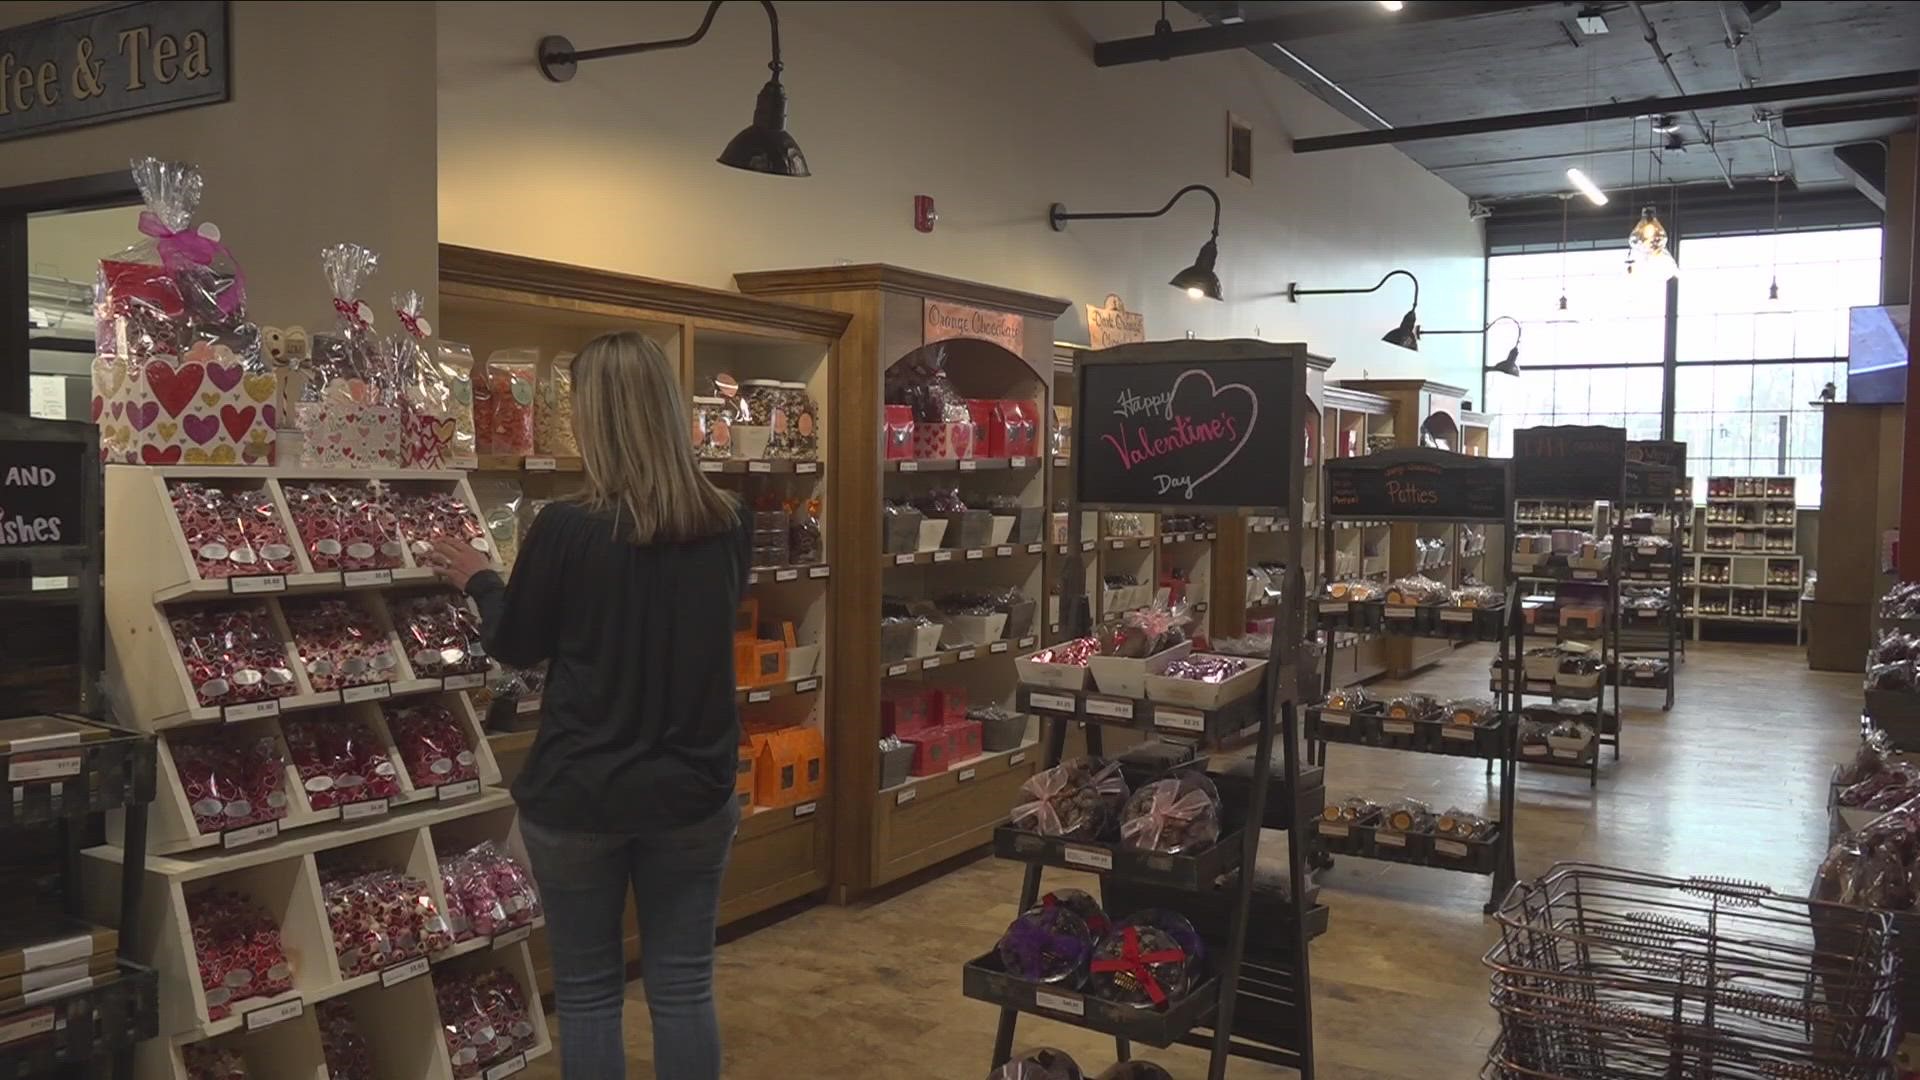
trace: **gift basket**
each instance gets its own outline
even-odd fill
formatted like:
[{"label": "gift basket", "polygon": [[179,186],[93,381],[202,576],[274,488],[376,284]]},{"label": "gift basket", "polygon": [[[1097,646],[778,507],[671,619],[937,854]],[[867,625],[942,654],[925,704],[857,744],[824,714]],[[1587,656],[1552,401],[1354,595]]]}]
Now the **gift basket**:
[{"label": "gift basket", "polygon": [[191,226],[202,192],[202,177],[193,166],[147,158],[133,162],[132,175],[146,205],[139,218],[140,242],[100,262],[95,295],[96,348],[92,371],[91,419],[99,426],[102,461],[131,464],[271,465],[275,461],[278,383],[268,366],[258,328],[244,317],[244,274],[212,223]]},{"label": "gift basket", "polygon": [[211,888],[187,896],[186,909],[209,1020],[218,1021],[232,1014],[242,1002],[284,994],[293,988],[293,966],[282,941],[281,928],[269,912],[250,897],[234,890]]},{"label": "gift basket", "polygon": [[1186,769],[1139,787],[1132,794],[1123,811],[1119,831],[1122,843],[1127,847],[1167,854],[1191,854],[1209,847],[1219,839],[1221,831],[1221,808],[1219,792],[1211,779],[1199,769]]},{"label": "gift basket", "polygon": [[1101,841],[1115,837],[1130,794],[1118,762],[1094,757],[1078,757],[1032,775],[1022,786],[1023,801],[1013,808],[1010,817],[1011,825],[1043,835],[1073,840]]},{"label": "gift basket", "polygon": [[939,346],[919,350],[889,367],[885,377],[885,405],[908,408],[913,458],[948,460],[974,457],[974,426],[968,402],[953,387],[946,368],[946,350]]},{"label": "gift basket", "polygon": [[[1181,945],[1180,936],[1197,941],[1198,935],[1186,920],[1170,912],[1158,912],[1153,920],[1126,919],[1098,941],[1088,962],[1089,990],[1094,996],[1123,1005],[1164,1010],[1175,999],[1185,997],[1192,989],[1197,958]],[[1160,924],[1177,920],[1184,925],[1185,934],[1179,936]]]},{"label": "gift basket", "polygon": [[[418,292],[409,290],[392,297],[393,311],[403,331],[386,339],[385,349],[399,388],[399,404],[404,425],[401,441],[401,459],[407,468],[440,469],[454,467],[457,461],[471,459],[475,452],[472,436],[470,385],[466,404],[456,401],[456,388],[459,378],[437,361],[431,343],[432,328],[424,313],[424,301]],[[461,414],[465,414],[466,432],[461,433]]]},{"label": "gift basket", "polygon": [[995,947],[1004,971],[1028,981],[1077,988],[1086,980],[1089,962],[1096,943],[1096,936],[1084,920],[1065,905],[1042,905],[1028,909],[1014,919]]},{"label": "gift basket", "polygon": [[340,325],[337,334],[315,336],[310,358],[301,371],[302,379],[295,414],[302,434],[301,465],[313,468],[401,468],[405,463],[401,380],[373,328],[373,308],[360,297],[360,290],[378,265],[378,255],[354,243],[332,245],[321,252],[322,270],[330,288]]}]

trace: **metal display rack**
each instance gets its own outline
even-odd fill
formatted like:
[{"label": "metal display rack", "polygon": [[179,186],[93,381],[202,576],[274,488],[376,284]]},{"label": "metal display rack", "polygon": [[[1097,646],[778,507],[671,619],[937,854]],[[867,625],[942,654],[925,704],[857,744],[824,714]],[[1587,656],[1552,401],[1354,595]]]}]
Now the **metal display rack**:
[{"label": "metal display rack", "polygon": [[[1474,840],[1382,831],[1365,822],[1316,822],[1316,865],[1330,866],[1335,854],[1491,876],[1490,913],[1513,882],[1517,708],[1509,659],[1519,654],[1518,586],[1509,583],[1502,608],[1392,605],[1381,601],[1319,600],[1319,626],[1326,631],[1384,629],[1389,635],[1498,643],[1500,682],[1493,720],[1468,727],[1436,719],[1389,719],[1377,711],[1341,712],[1314,705],[1305,711],[1308,760],[1324,766],[1329,743],[1409,752],[1485,759],[1490,775],[1498,765],[1501,807],[1491,835]],[[1330,533],[1338,520],[1358,518],[1425,525],[1495,525],[1512,531],[1509,462],[1425,448],[1406,448],[1327,462],[1323,470],[1329,493],[1322,526]],[[1503,561],[1502,579],[1511,582],[1511,544]],[[1323,685],[1334,687],[1330,650]],[[1326,570],[1330,582],[1334,573],[1330,553]]]},{"label": "metal display rack", "polygon": [[[1650,614],[1624,607],[1616,613],[1611,672],[1617,702],[1625,688],[1664,690],[1663,710],[1670,711],[1675,701],[1678,667],[1684,651],[1684,586],[1681,567],[1687,562],[1686,543],[1691,515],[1686,472],[1686,445],[1683,441],[1629,441],[1623,500],[1612,515],[1614,555],[1625,567],[1620,579],[1628,585],[1659,586],[1666,590],[1667,606]],[[1662,524],[1668,542],[1662,559],[1659,545],[1640,545],[1646,534],[1628,531],[1627,524],[1634,515],[1652,513],[1656,518],[1656,533]],[[1633,657],[1664,658],[1665,671],[1643,674],[1630,670]]]},{"label": "metal display rack", "polygon": [[[1299,572],[1300,530],[1286,539],[1293,573],[1259,687],[1252,693],[1211,708],[1022,682],[1017,708],[1040,716],[1046,726],[1044,768],[1060,763],[1069,725],[1083,725],[1089,753],[1100,754],[1102,726],[1117,726],[1203,749],[1253,748],[1251,777],[1224,790],[1222,837],[1211,849],[1192,855],[1140,854],[1115,843],[1062,843],[1004,827],[996,840],[996,854],[1027,862],[1020,898],[1022,912],[1039,902],[1043,869],[1053,866],[1100,872],[1103,902],[1116,909],[1139,898],[1187,914],[1200,927],[1212,960],[1210,977],[1162,1009],[1137,1009],[1006,973],[994,951],[965,966],[965,995],[1002,1007],[992,1058],[996,1068],[1010,1060],[1020,1012],[1114,1035],[1119,1060],[1129,1060],[1133,1041],[1163,1047],[1177,1043],[1210,1049],[1209,1079],[1223,1080],[1230,1055],[1291,1067],[1310,1080],[1315,1066],[1307,941],[1325,925],[1326,910],[1313,904],[1307,874],[1303,803],[1296,714],[1304,585]],[[1282,433],[1303,430],[1305,346],[1248,341],[1177,341],[1128,345],[1080,355],[1077,418],[1093,416],[1087,405],[1102,368],[1109,377],[1163,378],[1176,396],[1189,374],[1225,390],[1240,371],[1266,388],[1256,415]],[[1270,501],[1175,502],[1170,500],[1080,501],[1089,487],[1090,451],[1099,448],[1086,423],[1075,423],[1073,458],[1076,473],[1062,595],[1063,614],[1070,624],[1087,630],[1080,542],[1081,509],[1198,512],[1270,511],[1300,521],[1303,465],[1297,453],[1287,454],[1285,471],[1259,466],[1275,478]],[[1288,833],[1289,898],[1274,905],[1255,890],[1254,871],[1263,826]],[[1275,784],[1282,788],[1277,807],[1269,798]]]},{"label": "metal display rack", "polygon": [[[101,723],[101,488],[97,429],[91,424],[0,415],[0,462],[8,476],[33,477],[24,484],[9,480],[9,515],[24,523],[52,521],[67,533],[52,532],[44,544],[25,539],[0,543],[0,621],[6,622],[8,669],[0,683],[0,716],[48,718],[39,732],[0,740],[0,847],[14,860],[58,862],[64,914],[82,911],[81,851],[97,813],[124,810],[128,859],[138,866],[144,859],[147,805],[156,793],[154,738]],[[133,962],[143,924],[141,874],[124,879],[117,895],[117,953],[109,971],[95,965],[92,950],[111,940],[77,921],[66,936],[25,945],[24,954],[63,957],[20,977],[21,988],[0,1011],[0,1076],[87,1075],[132,1080],[135,1044],[156,1034],[159,986],[155,971]],[[32,884],[10,876],[9,886],[25,892]],[[10,640],[18,632],[34,636],[32,645]]]}]

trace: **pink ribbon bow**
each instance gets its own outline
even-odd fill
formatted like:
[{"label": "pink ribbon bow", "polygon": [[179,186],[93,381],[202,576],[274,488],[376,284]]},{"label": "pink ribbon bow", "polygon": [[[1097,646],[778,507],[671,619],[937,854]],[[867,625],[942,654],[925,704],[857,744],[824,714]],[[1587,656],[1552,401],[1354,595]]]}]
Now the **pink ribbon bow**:
[{"label": "pink ribbon bow", "polygon": [[231,287],[220,292],[214,299],[220,311],[230,317],[238,314],[244,299],[244,275],[229,249],[222,242],[207,237],[192,229],[174,231],[150,211],[141,211],[137,227],[141,233],[154,238],[164,266],[175,272],[187,264],[211,266],[217,257],[224,256],[233,269],[233,282]]}]

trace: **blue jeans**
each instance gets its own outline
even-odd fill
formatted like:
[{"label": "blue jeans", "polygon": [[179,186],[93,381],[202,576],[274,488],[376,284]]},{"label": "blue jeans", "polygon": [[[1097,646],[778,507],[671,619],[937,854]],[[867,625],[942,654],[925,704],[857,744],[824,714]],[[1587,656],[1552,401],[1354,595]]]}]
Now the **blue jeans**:
[{"label": "blue jeans", "polygon": [[732,801],[710,819],[688,827],[647,834],[580,833],[546,828],[522,817],[521,829],[544,905],[553,964],[555,996],[561,1027],[561,1067],[564,1080],[624,1080],[625,1060],[622,1026],[624,975],[622,916],[630,884],[637,902],[643,984],[652,1021],[655,1075],[663,1080],[720,1080],[722,1065],[719,1030],[712,990],[716,921],[723,874],[740,814]]}]

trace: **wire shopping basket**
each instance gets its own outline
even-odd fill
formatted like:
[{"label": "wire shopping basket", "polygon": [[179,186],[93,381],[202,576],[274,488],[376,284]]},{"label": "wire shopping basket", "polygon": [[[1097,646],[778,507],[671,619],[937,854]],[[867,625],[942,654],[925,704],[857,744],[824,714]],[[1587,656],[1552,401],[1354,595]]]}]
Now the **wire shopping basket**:
[{"label": "wire shopping basket", "polygon": [[1780,895],[1763,885],[1712,878],[1674,878],[1578,863],[1562,863],[1535,881],[1517,883],[1496,912],[1502,938],[1483,958],[1492,973],[1491,1003],[1501,1016],[1502,1036],[1490,1059],[1487,1076],[1531,1080],[1881,1080],[1894,1076],[1893,1055],[1898,1034],[1896,962],[1890,918],[1884,913]]}]

